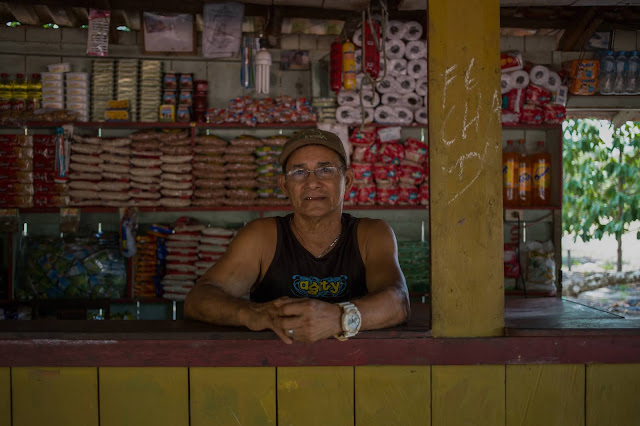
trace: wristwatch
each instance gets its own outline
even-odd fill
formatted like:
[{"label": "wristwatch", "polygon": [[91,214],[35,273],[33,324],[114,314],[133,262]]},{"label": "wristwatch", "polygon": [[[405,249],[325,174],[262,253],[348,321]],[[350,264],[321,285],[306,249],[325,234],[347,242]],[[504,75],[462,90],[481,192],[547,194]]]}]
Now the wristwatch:
[{"label": "wristwatch", "polygon": [[359,310],[353,303],[349,302],[342,302],[337,304],[343,308],[343,314],[341,319],[341,323],[343,331],[341,334],[336,334],[334,337],[341,341],[344,341],[351,337],[355,336],[358,332],[360,328],[361,324],[361,315]]}]

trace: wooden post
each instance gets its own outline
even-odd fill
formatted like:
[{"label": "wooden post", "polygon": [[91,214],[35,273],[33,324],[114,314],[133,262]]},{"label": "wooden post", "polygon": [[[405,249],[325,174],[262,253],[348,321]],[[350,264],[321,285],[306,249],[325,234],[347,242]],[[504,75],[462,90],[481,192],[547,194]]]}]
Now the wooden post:
[{"label": "wooden post", "polygon": [[432,267],[432,334],[438,337],[495,336],[503,334],[504,318],[503,243],[501,153],[501,118],[499,26],[500,12],[498,0],[428,0],[429,108],[429,138],[431,154],[430,180],[431,210],[430,218]]}]

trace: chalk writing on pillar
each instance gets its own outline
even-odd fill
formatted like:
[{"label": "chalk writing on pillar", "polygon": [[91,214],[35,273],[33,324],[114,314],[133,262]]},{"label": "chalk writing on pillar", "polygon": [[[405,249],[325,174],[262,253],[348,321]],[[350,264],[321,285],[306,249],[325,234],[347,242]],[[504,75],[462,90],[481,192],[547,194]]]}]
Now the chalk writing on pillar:
[{"label": "chalk writing on pillar", "polygon": [[[480,118],[483,107],[482,102],[482,92],[475,90],[478,84],[477,80],[474,76],[474,65],[475,59],[471,58],[464,72],[464,110],[462,122],[458,123],[449,121],[459,100],[446,98],[449,86],[454,87],[459,76],[455,72],[458,68],[457,63],[445,69],[443,89],[443,106],[444,116],[441,131],[441,139],[445,146],[448,147],[459,141],[480,137]],[[460,156],[456,161],[454,165],[448,168],[443,167],[444,172],[457,175],[457,180],[462,187],[446,204],[450,204],[469,189],[478,178],[485,167],[487,152],[491,142],[488,138],[485,143],[483,152],[471,151]],[[495,120],[500,123],[501,99],[496,89],[493,95],[488,116],[490,121]],[[469,161],[480,162],[474,175],[465,174],[465,164]],[[477,111],[470,113],[470,103],[473,99]],[[494,147],[498,148],[497,141]]]}]

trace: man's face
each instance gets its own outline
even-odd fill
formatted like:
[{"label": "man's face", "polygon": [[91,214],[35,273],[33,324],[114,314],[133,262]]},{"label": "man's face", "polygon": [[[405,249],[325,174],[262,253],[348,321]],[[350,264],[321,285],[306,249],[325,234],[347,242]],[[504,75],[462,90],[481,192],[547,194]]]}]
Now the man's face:
[{"label": "man's face", "polygon": [[[345,171],[340,170],[336,177],[328,179],[320,179],[312,172],[306,180],[299,181],[280,175],[279,182],[282,190],[289,198],[294,212],[305,216],[317,217],[323,216],[333,211],[341,209],[345,191],[351,188],[353,181],[353,172],[350,168]],[[288,157],[286,172],[298,169],[313,170],[323,167],[343,167],[339,156],[335,151],[320,145],[310,145],[299,148]]]}]

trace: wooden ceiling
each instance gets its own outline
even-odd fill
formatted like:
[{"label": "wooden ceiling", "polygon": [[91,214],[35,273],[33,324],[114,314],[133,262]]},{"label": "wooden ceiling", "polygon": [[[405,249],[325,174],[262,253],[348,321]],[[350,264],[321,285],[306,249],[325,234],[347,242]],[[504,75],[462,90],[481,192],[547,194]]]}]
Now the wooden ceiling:
[{"label": "wooden ceiling", "polygon": [[[632,4],[640,4],[640,0],[606,0],[602,1],[586,0],[501,0],[501,28],[562,29],[576,32],[583,31],[640,30],[640,7]],[[79,27],[88,23],[88,7],[112,10],[112,24],[116,26],[126,26],[134,30],[140,30],[140,11],[145,10],[160,12],[201,13],[205,0],[20,0],[9,2],[0,2],[0,22],[18,21],[23,25],[42,25],[52,23],[62,27]],[[351,20],[359,18],[361,11],[369,4],[369,0],[241,0],[245,5],[245,16],[264,16],[275,13],[281,17],[301,17],[305,18]],[[415,9],[425,10],[427,0],[386,0],[391,17],[397,19],[415,19]],[[372,8],[379,3],[371,1]]]}]

